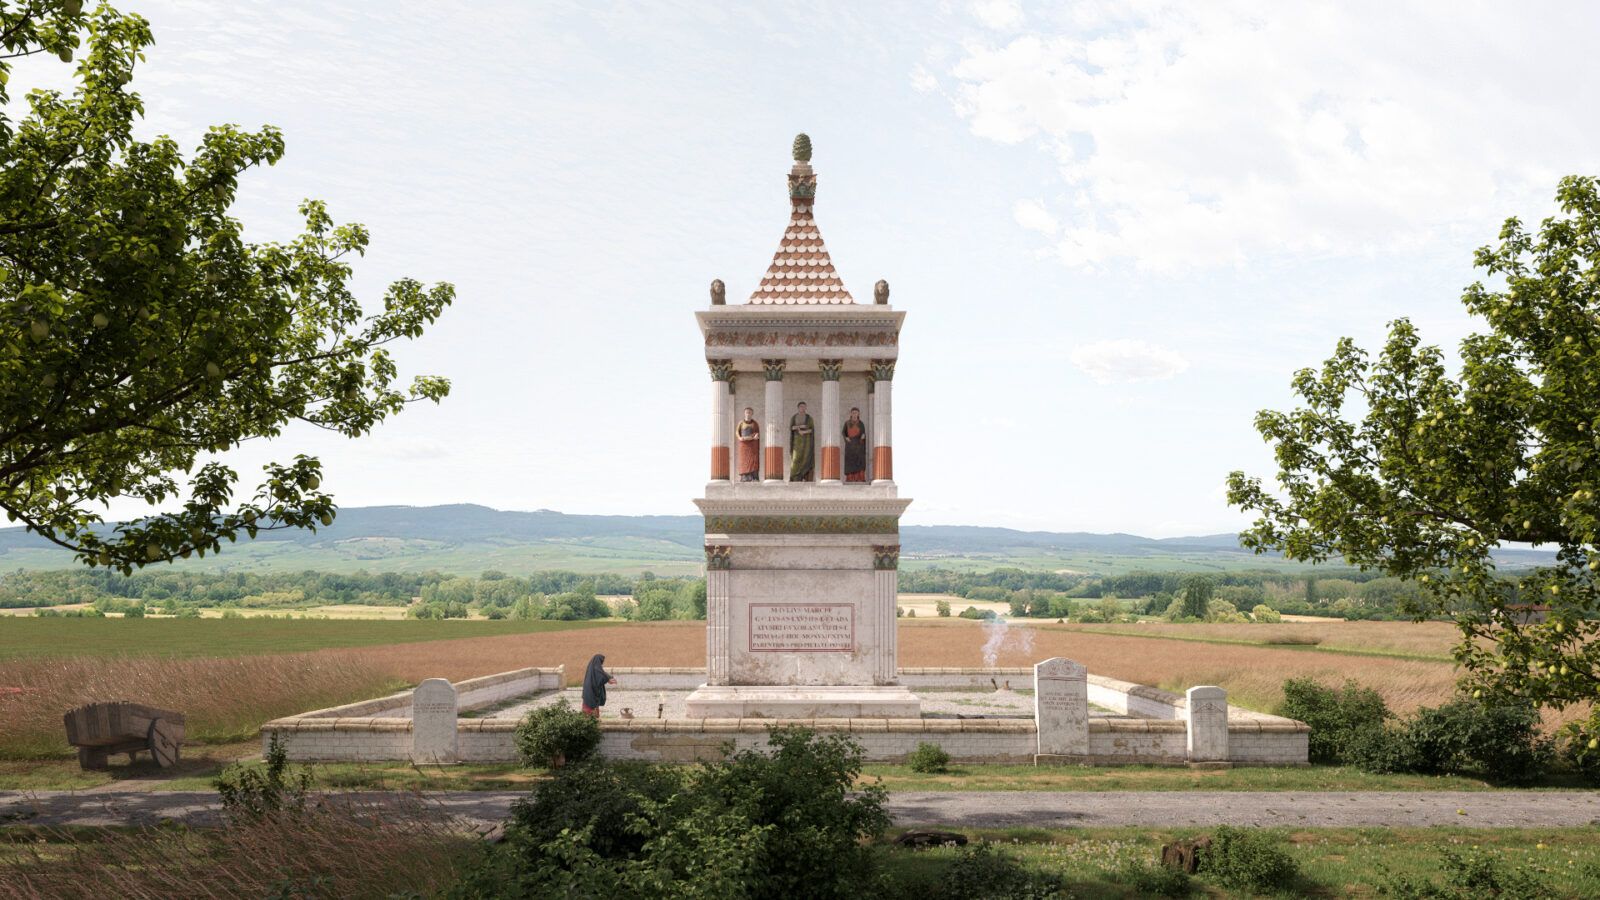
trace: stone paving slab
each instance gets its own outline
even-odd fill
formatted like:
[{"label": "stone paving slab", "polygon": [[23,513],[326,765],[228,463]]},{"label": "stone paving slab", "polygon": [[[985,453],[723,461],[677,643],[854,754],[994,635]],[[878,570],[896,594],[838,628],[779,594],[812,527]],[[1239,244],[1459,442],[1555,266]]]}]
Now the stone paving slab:
[{"label": "stone paving slab", "polygon": [[[919,688],[911,691],[921,702],[924,717],[962,717],[1033,718],[1033,691],[998,690],[946,690]],[[680,719],[686,717],[685,704],[691,691],[678,689],[657,689],[631,690],[622,684],[608,689],[607,705],[602,710],[602,719],[621,719],[623,710],[630,710],[636,719]],[[538,695],[522,702],[494,709],[483,717],[521,719],[531,708],[553,704],[564,697],[574,708],[581,703],[581,688],[567,688]],[[1091,707],[1091,715],[1117,715],[1107,710]]]},{"label": "stone paving slab", "polygon": [[[1404,792],[1054,792],[1000,791],[992,792],[898,792],[890,795],[888,809],[897,825],[939,825],[952,828],[987,828],[1017,826],[1056,828],[1129,825],[1160,827],[1232,825],[1290,827],[1567,827],[1600,825],[1600,792],[1562,791]],[[126,792],[0,791],[0,826],[139,825],[171,820],[197,825],[218,823],[221,805],[211,792]],[[431,792],[421,795],[443,813],[480,823],[504,821],[513,802],[525,792]],[[352,792],[328,797],[362,804],[381,803],[386,796],[409,798],[419,795]]]}]

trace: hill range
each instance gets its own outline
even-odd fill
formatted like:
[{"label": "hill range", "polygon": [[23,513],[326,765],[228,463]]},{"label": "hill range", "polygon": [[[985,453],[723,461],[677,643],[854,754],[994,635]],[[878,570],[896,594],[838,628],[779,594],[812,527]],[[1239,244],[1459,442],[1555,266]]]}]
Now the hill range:
[{"label": "hill range", "polygon": [[[395,506],[343,508],[332,526],[312,532],[303,530],[263,533],[258,539],[227,546],[220,555],[177,563],[178,567],[214,571],[430,571],[473,576],[489,569],[516,574],[553,569],[634,574],[648,570],[660,575],[697,575],[703,560],[702,519],[698,516],[621,516],[575,515],[552,511],[503,511],[472,504],[419,507]],[[1306,566],[1271,555],[1256,555],[1240,547],[1235,533],[1157,539],[1122,533],[1044,532],[980,526],[902,525],[902,565],[979,571],[1003,566],[1105,574],[1137,570],[1218,571],[1249,569],[1304,570]],[[69,553],[20,528],[0,529],[0,570],[69,568],[75,565]],[[1533,564],[1553,558],[1544,552],[1511,550],[1501,556],[1506,564]]]}]

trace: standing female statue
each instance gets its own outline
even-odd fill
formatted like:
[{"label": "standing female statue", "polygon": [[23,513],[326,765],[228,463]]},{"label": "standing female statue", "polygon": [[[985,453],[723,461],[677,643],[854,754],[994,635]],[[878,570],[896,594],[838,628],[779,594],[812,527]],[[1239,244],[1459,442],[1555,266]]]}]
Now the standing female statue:
[{"label": "standing female statue", "polygon": [[865,424],[860,417],[860,408],[853,407],[849,412],[849,416],[842,429],[843,445],[843,468],[845,482],[866,482],[866,433]]},{"label": "standing female statue", "polygon": [[760,456],[761,458],[760,428],[753,416],[753,409],[747,406],[743,411],[743,418],[736,427],[736,435],[738,443],[738,470],[741,481],[749,482],[760,481]]},{"label": "standing female statue", "polygon": [[790,433],[791,459],[790,464],[790,482],[809,481],[813,480],[815,449],[814,421],[807,411],[807,403],[799,402],[795,416],[791,416]]}]

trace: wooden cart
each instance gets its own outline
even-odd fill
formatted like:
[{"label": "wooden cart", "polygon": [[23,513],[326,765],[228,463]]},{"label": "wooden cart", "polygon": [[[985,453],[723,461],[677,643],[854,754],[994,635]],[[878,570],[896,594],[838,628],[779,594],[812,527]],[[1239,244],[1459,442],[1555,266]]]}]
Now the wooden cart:
[{"label": "wooden cart", "polygon": [[164,768],[177,763],[185,733],[185,717],[179,713],[124,701],[85,704],[64,714],[67,741],[78,750],[80,766],[85,769],[105,769],[109,754],[128,753],[130,763],[134,761],[138,752],[148,750],[157,764]]}]

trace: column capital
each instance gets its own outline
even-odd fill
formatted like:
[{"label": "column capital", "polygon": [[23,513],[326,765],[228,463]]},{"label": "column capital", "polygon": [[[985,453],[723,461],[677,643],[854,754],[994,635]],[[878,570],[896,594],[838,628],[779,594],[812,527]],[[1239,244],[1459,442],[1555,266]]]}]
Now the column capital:
[{"label": "column capital", "polygon": [[723,545],[705,545],[706,565],[708,570],[724,570],[731,569],[731,547]]},{"label": "column capital", "polygon": [[874,381],[891,381],[893,377],[896,361],[892,359],[876,359],[871,361],[871,365],[872,377]]},{"label": "column capital", "polygon": [[782,359],[764,359],[763,364],[766,381],[782,381],[786,365],[786,360]]},{"label": "column capital", "polygon": [[843,369],[843,359],[819,359],[818,364],[822,381],[840,381]]},{"label": "column capital", "polygon": [[713,381],[724,382],[732,381],[734,374],[734,365],[731,359],[711,359],[706,361]]},{"label": "column capital", "polygon": [[898,560],[900,552],[900,545],[873,545],[874,570],[894,570],[898,568]]}]

